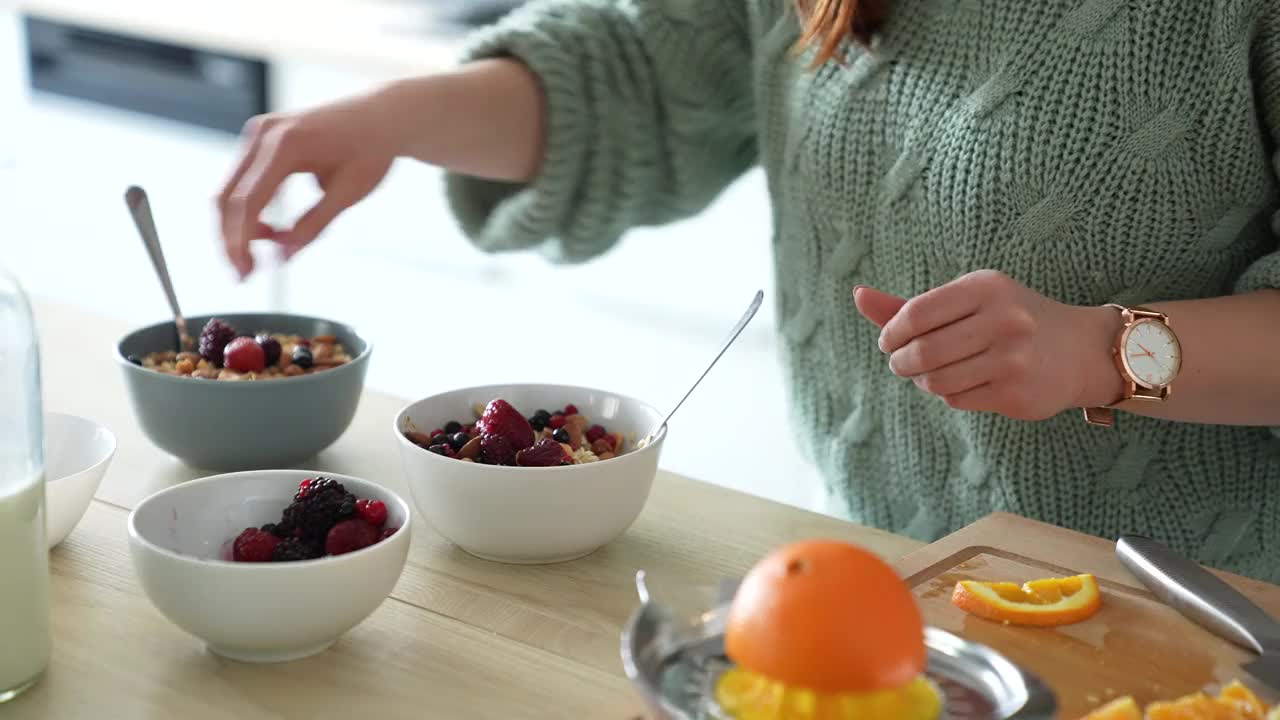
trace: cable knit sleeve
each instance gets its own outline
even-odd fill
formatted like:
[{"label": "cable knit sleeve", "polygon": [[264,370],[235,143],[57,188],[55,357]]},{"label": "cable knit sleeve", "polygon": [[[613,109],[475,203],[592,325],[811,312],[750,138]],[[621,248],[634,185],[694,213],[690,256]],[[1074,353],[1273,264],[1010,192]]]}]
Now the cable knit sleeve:
[{"label": "cable knit sleeve", "polygon": [[[1261,115],[1260,119],[1263,129],[1267,134],[1265,145],[1272,156],[1272,165],[1280,176],[1280,11],[1274,4],[1268,3],[1252,52],[1252,62],[1255,86]],[[1261,257],[1251,265],[1236,283],[1236,292],[1246,292],[1263,289],[1280,288],[1280,249]],[[1280,212],[1272,216],[1272,230],[1275,235],[1280,236]]]},{"label": "cable knit sleeve", "polygon": [[528,65],[540,79],[548,101],[547,150],[539,175],[527,185],[503,183],[450,173],[446,178],[447,198],[464,231],[481,250],[496,251],[539,248],[555,261],[574,262],[589,259],[612,247],[629,227],[670,222],[696,213],[756,161],[750,44],[743,0],[535,0],[493,27],[483,31],[471,42],[463,60],[513,56]]}]

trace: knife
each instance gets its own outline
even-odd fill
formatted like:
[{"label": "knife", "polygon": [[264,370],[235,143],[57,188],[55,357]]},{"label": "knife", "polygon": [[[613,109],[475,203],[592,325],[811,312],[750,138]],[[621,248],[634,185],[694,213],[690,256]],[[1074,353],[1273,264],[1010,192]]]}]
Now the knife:
[{"label": "knife", "polygon": [[1134,535],[1126,535],[1117,540],[1116,551],[1119,560],[1161,600],[1187,617],[1223,638],[1245,649],[1257,653],[1259,657],[1241,666],[1249,673],[1275,691],[1280,692],[1280,623],[1232,587],[1196,563],[1151,539]]}]

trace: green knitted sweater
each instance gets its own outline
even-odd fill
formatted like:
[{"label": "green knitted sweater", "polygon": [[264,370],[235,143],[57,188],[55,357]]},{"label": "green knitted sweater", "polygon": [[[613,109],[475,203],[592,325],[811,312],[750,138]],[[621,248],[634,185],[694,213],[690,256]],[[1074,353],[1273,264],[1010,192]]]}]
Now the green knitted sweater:
[{"label": "green knitted sweater", "polygon": [[848,61],[808,70],[811,57],[789,55],[800,29],[789,0],[539,0],[475,38],[467,57],[517,56],[541,77],[549,102],[549,147],[541,175],[525,187],[451,175],[447,193],[465,231],[485,251],[540,249],[562,263],[585,260],[608,249],[631,227],[673,221],[701,210],[731,181],[758,163],[765,169],[772,203],[780,330],[793,416],[806,453],[823,471],[835,509],[852,520],[930,541],[998,509],[1111,538],[1127,532],[1146,533],[1206,563],[1280,581],[1280,440],[1268,429],[1178,423],[1125,415],[1113,431],[1086,426],[1077,410],[1040,423],[954,410],[891,373],[876,343],[878,332],[851,304],[855,283],[910,297],[976,269],[994,268],[1061,302],[1089,305],[1197,298],[1280,286],[1280,253],[1271,222],[1278,203],[1274,151],[1280,138],[1280,3],[1263,0],[895,0],[891,21],[871,54],[850,47]]}]

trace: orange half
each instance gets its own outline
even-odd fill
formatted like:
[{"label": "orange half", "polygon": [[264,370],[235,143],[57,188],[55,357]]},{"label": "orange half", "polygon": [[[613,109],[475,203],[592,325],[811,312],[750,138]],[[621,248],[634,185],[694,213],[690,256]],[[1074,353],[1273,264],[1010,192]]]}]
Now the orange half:
[{"label": "orange half", "polygon": [[1090,573],[1071,577],[1042,579],[1028,582],[1021,586],[1008,582],[958,581],[952,596],[952,603],[967,612],[986,619],[1019,625],[1048,626],[1064,625],[1086,620],[1097,612],[1101,605],[1101,594],[1096,580]]}]

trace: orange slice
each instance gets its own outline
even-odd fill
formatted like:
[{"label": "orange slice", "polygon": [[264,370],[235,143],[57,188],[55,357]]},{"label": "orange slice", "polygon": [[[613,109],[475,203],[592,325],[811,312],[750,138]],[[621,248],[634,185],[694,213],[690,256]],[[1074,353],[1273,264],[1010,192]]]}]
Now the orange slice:
[{"label": "orange slice", "polygon": [[952,603],[967,612],[986,619],[1019,625],[1054,626],[1080,622],[1094,615],[1101,606],[1101,593],[1093,575],[1085,574],[1071,577],[1034,580],[1021,586],[1008,582],[958,581],[952,596]]},{"label": "orange slice", "polygon": [[1114,700],[1096,709],[1082,720],[1143,720],[1143,713],[1133,697],[1125,696]]}]

